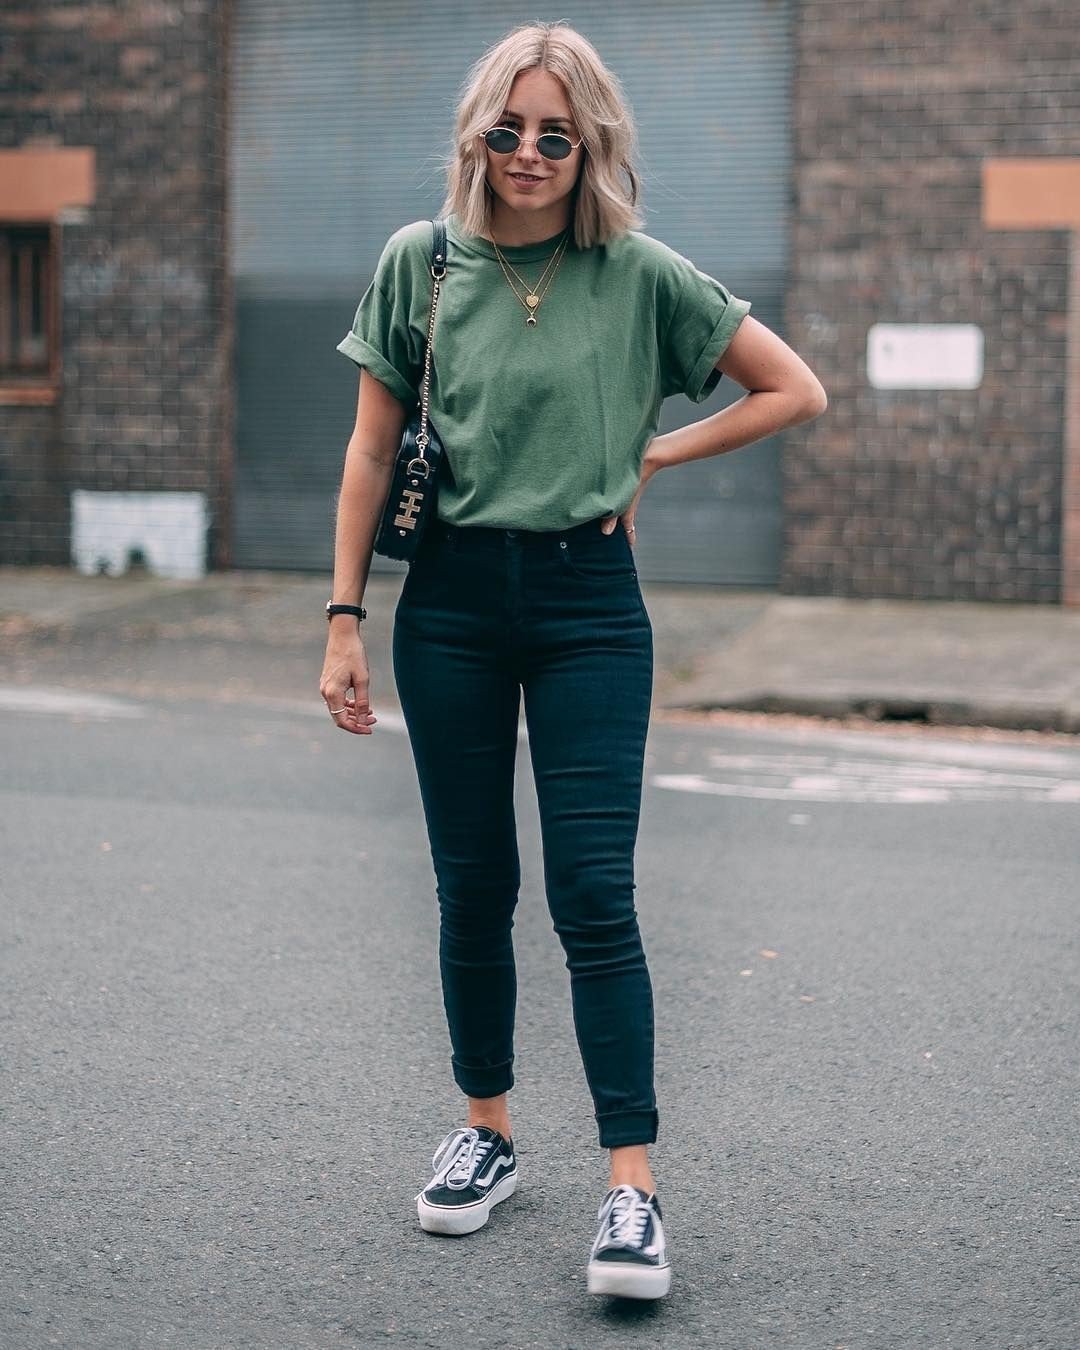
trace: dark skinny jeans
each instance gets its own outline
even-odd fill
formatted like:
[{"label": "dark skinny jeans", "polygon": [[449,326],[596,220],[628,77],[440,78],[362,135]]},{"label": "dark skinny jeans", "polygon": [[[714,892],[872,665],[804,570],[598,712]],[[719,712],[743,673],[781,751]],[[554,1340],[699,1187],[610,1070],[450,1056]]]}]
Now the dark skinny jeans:
[{"label": "dark skinny jeans", "polygon": [[547,902],[567,959],[575,1027],[602,1148],[653,1142],[657,1137],[652,989],[634,906],[634,863],[653,675],[652,627],[642,599],[632,550],[621,523],[604,536],[598,519],[562,531],[542,532],[430,523],[401,590],[393,636],[394,673],[417,772],[435,874],[440,917],[439,962],[455,1083],[470,1097],[494,1097],[513,1087],[516,974],[511,932],[521,882],[513,789],[522,693],[541,824]]}]

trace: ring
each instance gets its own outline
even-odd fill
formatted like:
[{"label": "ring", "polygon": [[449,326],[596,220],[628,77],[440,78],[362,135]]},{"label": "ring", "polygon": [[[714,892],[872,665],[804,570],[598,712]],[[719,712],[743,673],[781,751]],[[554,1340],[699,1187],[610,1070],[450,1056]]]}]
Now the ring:
[{"label": "ring", "polygon": [[347,707],[343,707],[343,708],[335,710],[330,710],[330,715],[334,716],[347,711]]}]

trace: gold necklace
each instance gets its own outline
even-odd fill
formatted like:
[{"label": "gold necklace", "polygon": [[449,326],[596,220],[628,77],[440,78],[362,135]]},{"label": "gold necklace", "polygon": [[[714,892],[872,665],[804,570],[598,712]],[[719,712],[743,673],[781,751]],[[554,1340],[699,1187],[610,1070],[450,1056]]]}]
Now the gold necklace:
[{"label": "gold necklace", "polygon": [[[505,260],[495,240],[492,241],[505,278],[516,298],[525,307],[527,315],[526,326],[537,326],[536,312],[555,278],[568,242],[567,231],[535,287],[530,289],[528,284]],[[526,289],[524,298],[520,295],[511,278],[511,271]],[[550,271],[551,275],[545,286],[544,282]]]},{"label": "gold necklace", "polygon": [[538,280],[535,287],[530,285],[526,279],[512,267],[505,255],[499,254],[498,245],[492,240],[500,259],[526,290],[527,298],[530,293],[535,297],[547,274],[559,254],[559,250],[566,242],[565,234],[549,259],[544,272]]},{"label": "gold necklace", "polygon": [[[527,324],[536,325],[535,313],[554,278],[566,246],[568,236],[565,236],[549,261],[548,265],[534,287],[530,285],[516,270],[512,268],[493,239],[492,242],[505,277],[517,299],[525,306],[528,314]],[[524,299],[519,294],[510,276],[511,271],[524,288],[526,293]],[[552,272],[551,280],[543,286],[549,272]]]}]

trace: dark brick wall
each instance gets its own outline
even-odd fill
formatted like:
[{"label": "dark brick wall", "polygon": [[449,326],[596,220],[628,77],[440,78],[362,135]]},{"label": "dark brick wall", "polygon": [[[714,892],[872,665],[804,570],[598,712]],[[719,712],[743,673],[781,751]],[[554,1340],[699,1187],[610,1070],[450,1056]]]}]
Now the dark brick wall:
[{"label": "dark brick wall", "polygon": [[[984,157],[1080,156],[1080,25],[1070,4],[980,0],[945,6],[937,0],[805,0],[796,6],[793,263],[787,315],[787,338],[819,375],[832,401],[824,416],[785,435],[785,541],[782,589],[788,592],[890,597],[938,597],[1055,602],[1059,599],[1068,240],[1065,230],[995,231],[982,225],[981,168]],[[976,391],[877,391],[866,377],[866,333],[875,322],[971,322],[984,330],[984,379]]]},{"label": "dark brick wall", "polygon": [[226,561],[230,438],[231,322],[226,261],[226,4],[203,0],[6,4],[0,12],[0,145],[8,149],[30,144],[92,147],[96,153],[96,200],[82,218],[62,227],[62,395],[52,407],[0,406],[0,562],[62,563],[69,561],[68,500],[72,488],[120,490],[185,489],[208,493],[213,520],[212,561]]}]

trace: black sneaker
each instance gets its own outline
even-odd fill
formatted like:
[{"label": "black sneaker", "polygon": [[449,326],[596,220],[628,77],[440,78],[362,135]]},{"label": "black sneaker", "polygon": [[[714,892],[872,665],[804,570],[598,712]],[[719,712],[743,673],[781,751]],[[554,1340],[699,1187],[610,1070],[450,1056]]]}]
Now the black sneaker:
[{"label": "black sneaker", "polygon": [[420,1224],[425,1231],[457,1235],[473,1232],[486,1224],[492,1207],[512,1194],[516,1188],[517,1166],[512,1142],[487,1126],[454,1129],[447,1135],[433,1156],[432,1163],[435,1173],[432,1179],[416,1197]]},{"label": "black sneaker", "polygon": [[600,1227],[591,1249],[587,1272],[588,1293],[607,1294],[640,1299],[660,1298],[669,1292],[671,1280],[671,1270],[667,1258],[660,1205],[656,1195],[624,1183],[609,1190],[598,1212]]}]

